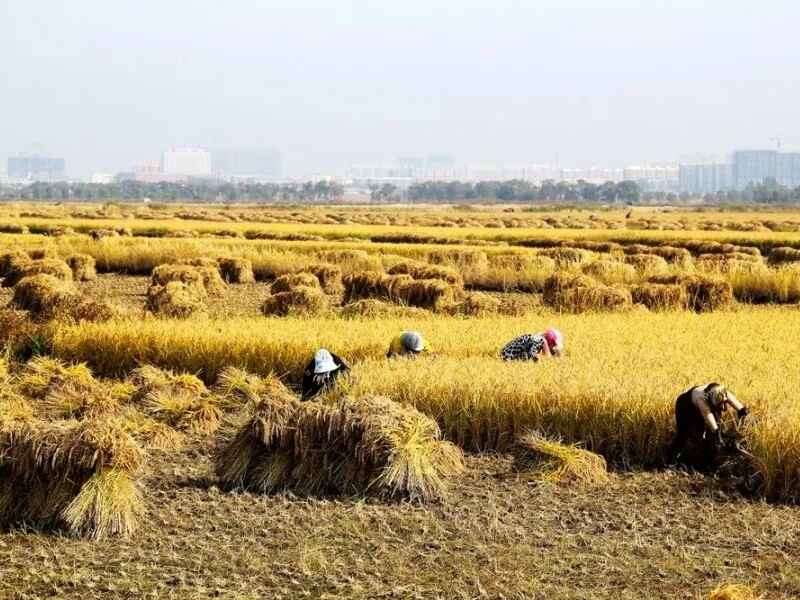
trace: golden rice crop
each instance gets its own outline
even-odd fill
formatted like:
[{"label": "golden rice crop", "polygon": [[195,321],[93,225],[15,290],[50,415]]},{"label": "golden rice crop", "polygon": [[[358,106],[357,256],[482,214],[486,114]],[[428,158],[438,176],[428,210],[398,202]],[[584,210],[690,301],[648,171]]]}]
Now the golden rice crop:
[{"label": "golden rice crop", "polygon": [[407,306],[403,306],[375,299],[366,299],[349,303],[343,306],[338,314],[347,319],[377,318],[396,317],[420,318],[427,316],[431,316],[432,313],[422,308]]},{"label": "golden rice crop", "polygon": [[86,254],[75,254],[67,257],[66,262],[72,271],[74,281],[89,281],[97,278],[95,259],[91,256]]},{"label": "golden rice crop", "polygon": [[287,291],[270,294],[263,303],[261,309],[263,314],[267,316],[309,315],[317,315],[327,311],[329,307],[328,297],[318,288],[299,285]]},{"label": "golden rice crop", "polygon": [[717,277],[702,275],[670,275],[650,278],[650,283],[672,285],[677,284],[682,286],[686,291],[688,307],[697,312],[713,311],[728,305],[733,301],[733,290],[731,284],[723,279]]},{"label": "golden rice crop", "polygon": [[626,288],[607,286],[587,276],[560,272],[555,272],[545,283],[543,299],[545,304],[561,312],[611,311],[624,309],[630,307],[631,303],[630,293]]},{"label": "golden rice crop", "polygon": [[752,588],[744,584],[728,583],[717,587],[708,594],[708,600],[758,600],[763,597],[756,594]]}]

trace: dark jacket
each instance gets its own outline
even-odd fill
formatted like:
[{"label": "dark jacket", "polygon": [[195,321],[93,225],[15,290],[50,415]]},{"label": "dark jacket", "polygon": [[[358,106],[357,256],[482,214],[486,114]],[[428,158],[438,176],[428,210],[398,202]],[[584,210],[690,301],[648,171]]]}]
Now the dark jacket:
[{"label": "dark jacket", "polygon": [[337,366],[335,370],[327,373],[316,375],[314,373],[315,363],[313,357],[307,365],[303,375],[301,400],[305,401],[332,387],[339,376],[349,371],[350,367],[346,362],[335,354],[331,353],[332,358]]}]

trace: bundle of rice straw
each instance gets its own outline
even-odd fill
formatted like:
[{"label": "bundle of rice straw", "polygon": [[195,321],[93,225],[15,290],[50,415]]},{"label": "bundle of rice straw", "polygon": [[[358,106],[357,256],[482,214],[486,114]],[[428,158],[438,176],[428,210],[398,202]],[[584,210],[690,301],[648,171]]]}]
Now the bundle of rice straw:
[{"label": "bundle of rice straw", "polygon": [[290,291],[274,293],[267,297],[261,308],[262,312],[265,316],[316,315],[325,312],[329,309],[329,299],[320,289],[306,286],[293,287]]},{"label": "bundle of rice straw", "polygon": [[591,252],[582,249],[563,247],[555,247],[553,248],[547,248],[539,251],[539,255],[554,259],[558,268],[563,268],[582,263],[591,259],[593,255]]},{"label": "bundle of rice straw", "polygon": [[0,430],[0,519],[5,524],[25,522],[43,527],[62,526],[74,535],[97,539],[113,535],[129,535],[135,530],[144,508],[136,478],[144,459],[142,451],[129,435],[109,421],[44,423],[30,422],[11,425]]},{"label": "bundle of rice straw", "polygon": [[130,382],[135,388],[132,398],[143,410],[147,415],[180,430],[195,433],[211,433],[220,426],[222,419],[222,411],[217,398],[212,395],[200,379],[190,374],[178,374],[148,365],[136,369],[131,373]]},{"label": "bundle of rice straw", "polygon": [[342,275],[342,271],[340,267],[330,264],[321,264],[309,267],[309,272],[315,276],[319,282],[323,291],[327,294],[332,295],[338,295],[343,292]]},{"label": "bundle of rice straw", "polygon": [[105,238],[114,237],[118,237],[121,235],[118,231],[111,229],[93,229],[88,232],[92,239],[96,240],[100,240]]},{"label": "bundle of rice straw", "polygon": [[409,261],[405,261],[396,264],[387,271],[389,275],[407,274],[416,280],[430,280],[435,279],[443,281],[453,286],[463,287],[463,279],[459,273],[451,268]]},{"label": "bundle of rice straw", "polygon": [[365,299],[347,304],[342,307],[340,313],[342,317],[351,319],[356,318],[373,318],[393,316],[393,317],[416,318],[430,314],[427,310],[417,307],[403,306],[374,299]]},{"label": "bundle of rice straw", "polygon": [[740,584],[732,584],[730,583],[719,586],[710,592],[708,596],[708,600],[759,600],[763,597],[756,594],[752,588],[746,585]]},{"label": "bundle of rice straw", "polygon": [[6,277],[11,270],[19,270],[23,264],[27,263],[31,260],[29,255],[27,253],[20,250],[13,250],[0,256],[0,277]]},{"label": "bundle of rice straw", "polygon": [[654,277],[650,279],[650,283],[661,284],[679,284],[685,289],[687,297],[687,307],[697,312],[707,312],[721,308],[733,302],[734,297],[731,284],[724,280],[712,277],[691,274],[677,275]]},{"label": "bundle of rice straw", "polygon": [[445,307],[447,314],[457,315],[474,316],[474,317],[495,314],[500,310],[501,303],[498,299],[485,293],[475,292],[466,294],[464,300]]},{"label": "bundle of rice straw", "polygon": [[647,275],[655,275],[667,272],[669,268],[667,261],[663,258],[654,254],[629,254],[624,257],[625,262],[633,267],[638,271]]},{"label": "bundle of rice straw", "polygon": [[220,371],[213,389],[223,400],[233,405],[256,404],[262,396],[280,394],[285,390],[289,397],[293,397],[278,379],[272,374],[266,377],[260,377],[237,367],[229,366]]},{"label": "bundle of rice straw", "polygon": [[437,423],[415,409],[381,397],[341,400],[338,404],[328,405],[312,401],[300,402],[284,394],[274,396],[263,396],[253,412],[252,417],[218,453],[216,460],[217,473],[225,487],[266,493],[286,489],[305,495],[334,494],[373,495],[384,498],[408,498],[421,501],[441,500],[446,494],[446,478],[463,470],[463,459],[460,449],[442,440]]},{"label": "bundle of rice straw", "polygon": [[558,311],[574,313],[579,313],[589,311],[611,311],[629,308],[632,303],[630,292],[625,287],[611,286],[606,286],[589,277],[562,272],[556,272],[545,281],[543,296],[544,303]]},{"label": "bundle of rice straw", "polygon": [[215,295],[223,293],[227,287],[220,275],[216,262],[214,266],[199,266],[166,264],[155,267],[152,272],[151,281],[153,285],[164,286],[171,282],[177,281],[191,287],[202,289],[204,293]]},{"label": "bundle of rice straw", "polygon": [[66,261],[72,271],[73,279],[77,281],[88,281],[96,279],[97,275],[96,270],[96,264],[95,260],[92,256],[85,254],[75,254],[68,257]]},{"label": "bundle of rice straw", "polygon": [[[34,411],[30,403],[8,385],[4,384],[0,390],[0,432],[7,428],[17,424],[29,422],[34,420]],[[0,471],[2,468],[2,459],[0,456]]]},{"label": "bundle of rice straw", "polygon": [[769,254],[769,260],[775,263],[796,262],[800,262],[800,250],[790,247],[776,247]]},{"label": "bundle of rice straw", "polygon": [[435,311],[443,310],[448,306],[453,304],[463,293],[462,289],[439,279],[432,279],[428,280],[413,280],[396,287],[393,292],[392,300],[404,304],[429,309]]},{"label": "bundle of rice straw", "polygon": [[531,270],[547,272],[553,272],[556,268],[556,261],[550,257],[533,254],[503,254],[501,255],[493,255],[490,260],[492,269],[505,269],[519,271]]},{"label": "bundle of rice straw", "polygon": [[206,311],[204,287],[193,284],[187,284],[180,281],[171,281],[164,285],[151,285],[148,291],[148,300],[147,305],[149,310],[156,315],[174,318],[187,318],[196,313],[201,313]]},{"label": "bundle of rice straw", "polygon": [[695,264],[699,270],[708,272],[725,274],[732,273],[754,273],[766,271],[767,267],[759,257],[755,257],[747,254],[731,253],[727,254],[703,254],[698,257]]},{"label": "bundle of rice straw", "polygon": [[43,317],[52,316],[60,312],[69,310],[80,302],[80,296],[71,282],[61,280],[46,274],[39,274],[25,277],[14,286],[14,293],[11,301],[12,305],[21,309],[30,311],[34,317]]},{"label": "bundle of rice straw", "polygon": [[165,423],[152,418],[145,415],[135,408],[130,407],[115,418],[115,423],[146,449],[169,450],[179,449],[184,443],[186,435],[176,430]]},{"label": "bundle of rice straw", "polygon": [[563,444],[558,440],[550,439],[533,430],[519,437],[514,448],[515,467],[522,471],[531,471],[534,478],[541,481],[566,486],[592,487],[606,484],[610,481],[605,458],[574,445]]},{"label": "bundle of rice straw", "polygon": [[485,252],[473,250],[464,250],[455,249],[451,250],[437,250],[433,251],[428,254],[428,259],[430,263],[438,265],[449,265],[456,266],[460,268],[468,268],[477,271],[488,269],[489,265],[488,255]]},{"label": "bundle of rice straw", "polygon": [[583,265],[580,270],[585,274],[600,279],[632,280],[636,278],[636,270],[632,265],[613,260],[601,259]]},{"label": "bundle of rice straw", "polygon": [[58,252],[55,248],[47,247],[42,247],[40,248],[32,249],[28,251],[30,258],[35,260],[48,259],[55,259],[59,258]]},{"label": "bundle of rice straw", "polygon": [[687,300],[686,290],[683,286],[675,284],[664,284],[647,283],[643,284],[630,286],[632,300],[634,304],[640,304],[653,311],[678,310],[686,308]]},{"label": "bundle of rice straw", "polygon": [[298,287],[303,287],[317,289],[321,289],[320,282],[316,276],[310,273],[302,272],[285,275],[278,277],[273,283],[270,289],[272,294],[276,294],[284,292],[288,292]]},{"label": "bundle of rice straw", "polygon": [[253,271],[252,262],[248,259],[240,258],[220,257],[218,260],[219,267],[222,277],[226,282],[240,284],[251,283],[255,283],[255,277]]},{"label": "bundle of rice straw", "polygon": [[2,283],[4,287],[13,287],[21,280],[26,277],[43,274],[49,275],[62,281],[69,282],[73,280],[72,271],[65,261],[57,259],[48,259],[21,261],[14,261],[10,264],[5,277]]},{"label": "bundle of rice straw", "polygon": [[399,275],[388,275],[379,272],[367,271],[368,272],[351,273],[342,278],[345,289],[344,297],[346,302],[374,298],[379,299],[392,300],[396,298],[396,290],[401,286],[413,282],[413,278],[407,274]]}]

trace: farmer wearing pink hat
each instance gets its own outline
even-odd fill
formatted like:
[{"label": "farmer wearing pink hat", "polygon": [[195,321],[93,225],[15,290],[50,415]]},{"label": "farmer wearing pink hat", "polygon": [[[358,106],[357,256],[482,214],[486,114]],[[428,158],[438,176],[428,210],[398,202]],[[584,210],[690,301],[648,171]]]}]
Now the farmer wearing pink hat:
[{"label": "farmer wearing pink hat", "polygon": [[505,345],[501,351],[500,355],[503,360],[529,360],[535,362],[539,360],[540,356],[550,356],[559,357],[563,353],[564,345],[564,337],[558,330],[551,328],[543,332],[532,334],[524,334],[512,340]]}]

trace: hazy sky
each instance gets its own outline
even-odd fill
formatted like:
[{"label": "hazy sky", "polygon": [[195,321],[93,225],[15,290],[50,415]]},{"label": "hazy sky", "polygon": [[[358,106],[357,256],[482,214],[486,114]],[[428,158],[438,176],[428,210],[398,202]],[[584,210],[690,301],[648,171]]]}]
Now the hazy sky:
[{"label": "hazy sky", "polygon": [[724,153],[736,147],[775,147],[770,138],[781,135],[785,148],[800,149],[800,2],[794,0],[491,1],[457,0],[278,2],[247,0],[0,0],[0,156],[33,151],[66,157],[70,175],[127,169],[138,160],[156,157],[167,146],[277,146],[283,153],[286,172],[338,171],[353,163],[384,163],[401,156],[451,153],[459,163],[553,163],[557,154],[562,165],[614,165],[679,158],[692,153]]}]

